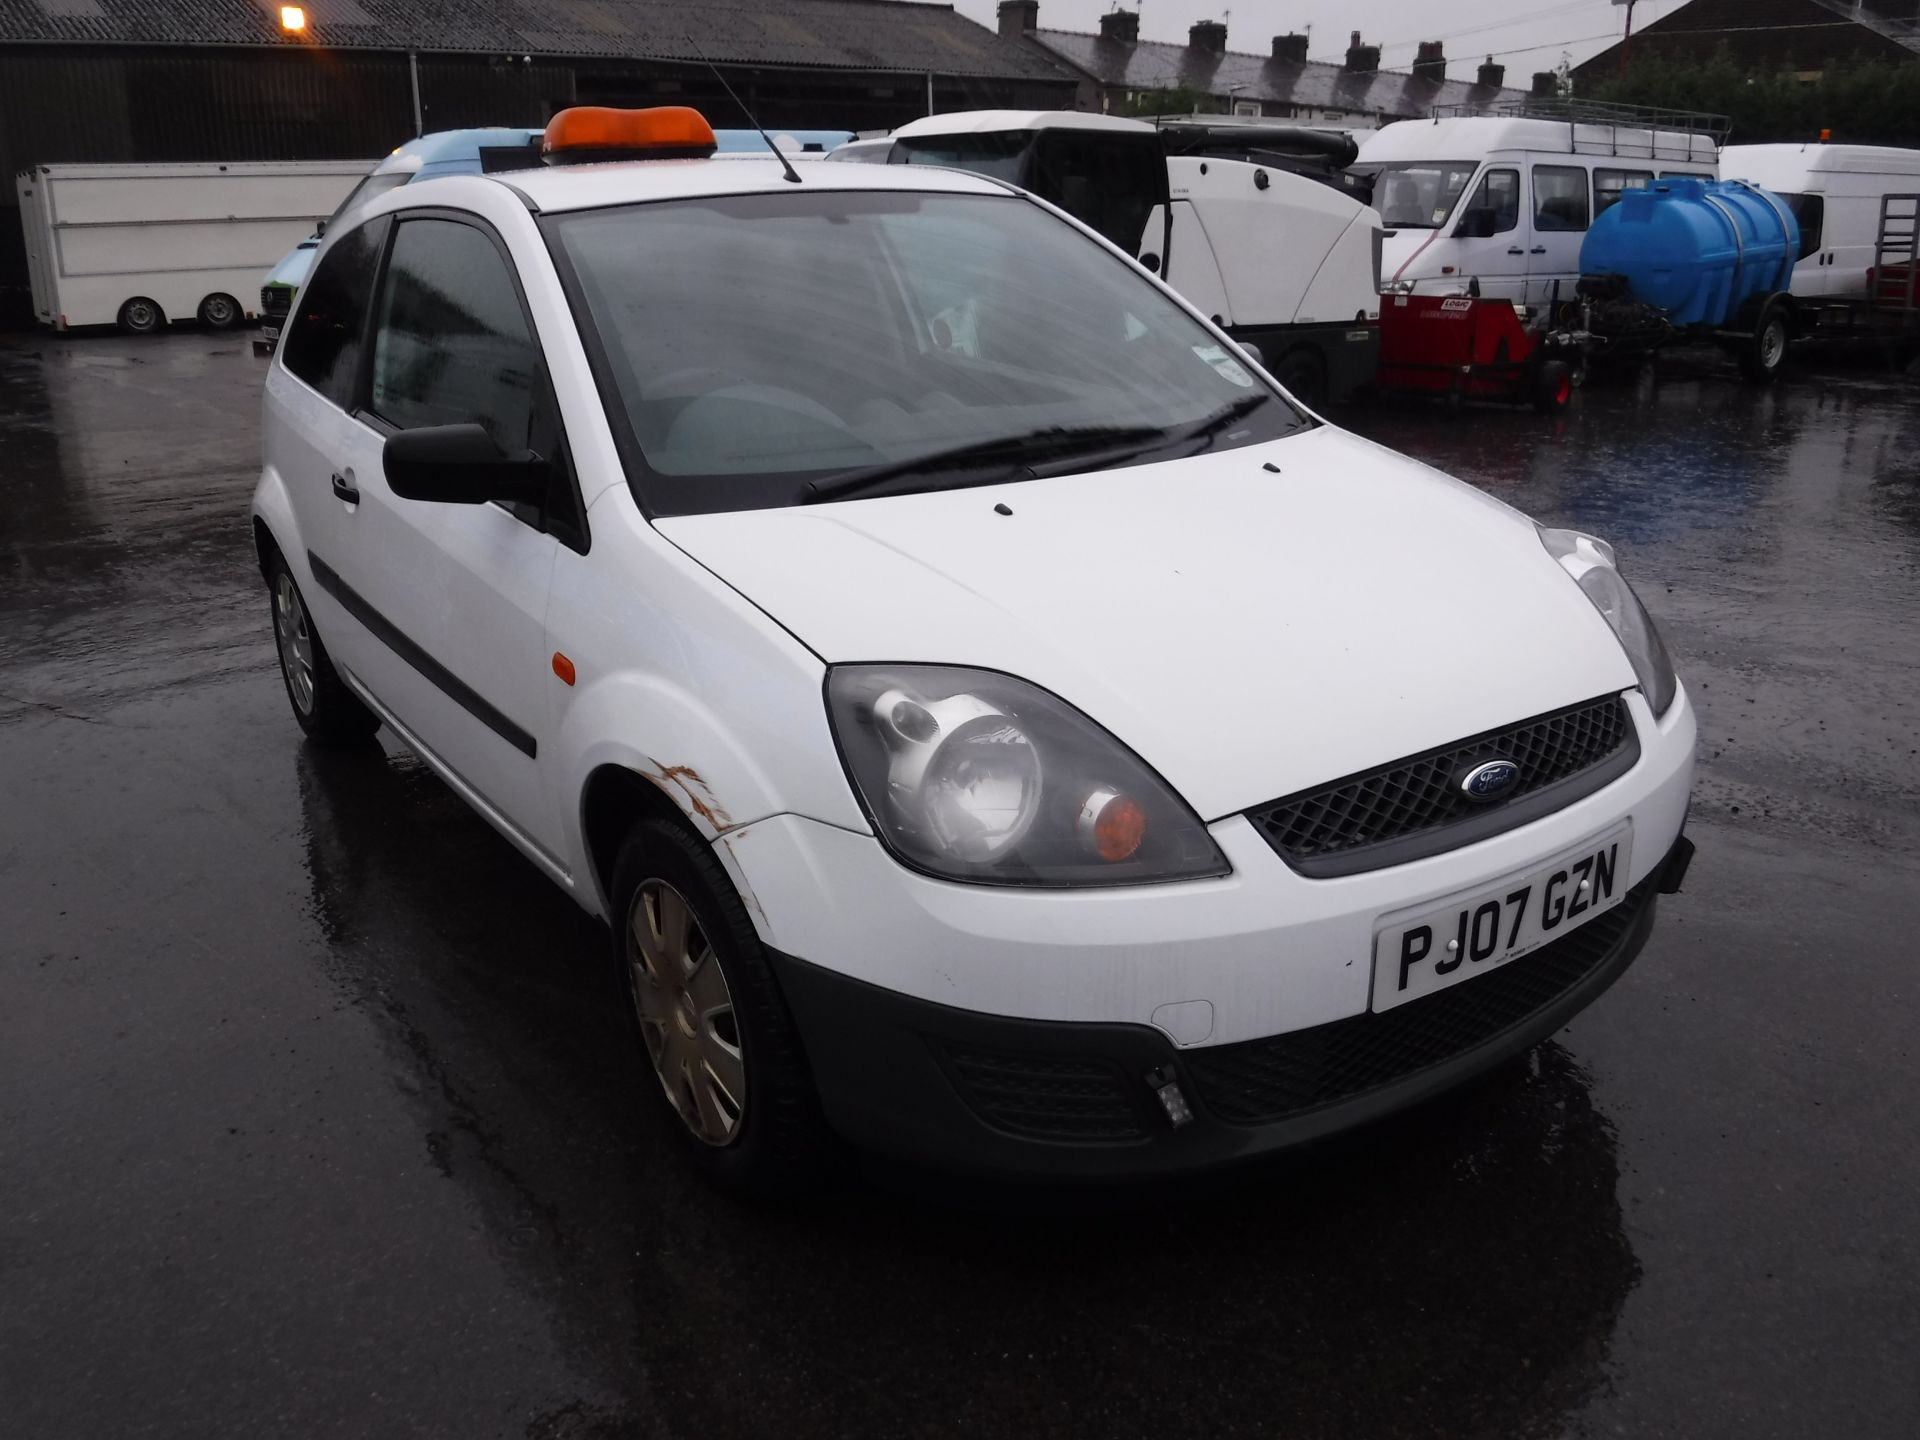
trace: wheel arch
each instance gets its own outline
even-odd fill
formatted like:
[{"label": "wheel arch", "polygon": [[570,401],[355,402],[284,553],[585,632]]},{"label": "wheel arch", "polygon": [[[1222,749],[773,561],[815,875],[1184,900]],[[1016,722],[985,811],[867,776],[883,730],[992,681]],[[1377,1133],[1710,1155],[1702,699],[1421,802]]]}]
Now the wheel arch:
[{"label": "wheel arch", "polygon": [[602,913],[610,917],[614,870],[622,844],[635,825],[647,819],[659,819],[680,825],[696,836],[700,835],[683,808],[657,778],[622,764],[609,762],[596,766],[588,775],[581,792],[579,819],[585,856]]}]

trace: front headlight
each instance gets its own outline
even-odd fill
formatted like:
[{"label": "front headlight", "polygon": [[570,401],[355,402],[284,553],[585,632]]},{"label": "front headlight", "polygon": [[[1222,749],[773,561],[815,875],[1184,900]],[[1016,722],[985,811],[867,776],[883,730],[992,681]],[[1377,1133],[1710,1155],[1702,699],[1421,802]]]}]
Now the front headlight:
[{"label": "front headlight", "polygon": [[1607,542],[1581,532],[1541,527],[1537,530],[1546,549],[1573,578],[1611,626],[1627,654],[1646,699],[1656,717],[1665,714],[1677,695],[1678,683],[1674,664],[1652,619],[1618,569],[1614,550]]},{"label": "front headlight", "polygon": [[825,689],[832,726],[852,783],[883,842],[906,864],[942,878],[988,884],[1047,886],[1136,884],[1224,875],[1231,869],[1197,818],[1166,784],[1117,740],[1057,697],[1005,674],[956,667],[862,665],[831,668]]}]

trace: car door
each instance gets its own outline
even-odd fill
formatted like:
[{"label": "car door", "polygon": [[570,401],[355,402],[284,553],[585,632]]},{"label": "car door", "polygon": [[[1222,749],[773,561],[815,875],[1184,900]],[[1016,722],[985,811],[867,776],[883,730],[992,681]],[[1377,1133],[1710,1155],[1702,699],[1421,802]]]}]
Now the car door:
[{"label": "car door", "polygon": [[1527,249],[1526,301],[1531,306],[1547,305],[1557,295],[1561,301],[1573,300],[1580,273],[1580,251],[1592,216],[1589,170],[1583,165],[1534,164],[1531,168],[1532,232]]},{"label": "car door", "polygon": [[304,601],[336,665],[354,675],[363,667],[367,634],[321,581],[331,573],[328,564],[348,547],[354,508],[339,497],[351,491],[356,457],[364,447],[365,423],[356,418],[366,327],[391,220],[382,216],[364,225],[337,232],[318,259],[289,316],[287,332],[269,381],[271,400],[263,412],[263,451],[282,476],[296,518],[298,542],[315,580],[304,588]]},{"label": "car door", "polygon": [[1516,166],[1491,166],[1483,172],[1454,220],[1445,263],[1451,263],[1461,283],[1477,280],[1481,296],[1518,301],[1524,299],[1527,269],[1521,172]]},{"label": "car door", "polygon": [[574,495],[546,370],[507,250],[477,217],[432,210],[400,214],[373,305],[357,440],[346,460],[343,541],[316,574],[372,640],[359,646],[358,676],[399,725],[503,820],[511,837],[558,866],[559,808],[541,781],[540,746],[548,731],[553,660],[546,639],[546,598],[562,536],[578,545],[577,499],[547,508],[402,500],[387,485],[381,451],[389,434],[423,427],[478,422],[504,451],[533,450],[554,460],[567,496]]}]

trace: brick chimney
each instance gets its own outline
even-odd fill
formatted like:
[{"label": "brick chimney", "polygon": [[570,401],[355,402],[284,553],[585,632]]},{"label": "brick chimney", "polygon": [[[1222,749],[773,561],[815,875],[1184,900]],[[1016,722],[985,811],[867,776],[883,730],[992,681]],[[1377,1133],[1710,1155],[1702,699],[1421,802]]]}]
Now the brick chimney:
[{"label": "brick chimney", "polygon": [[1292,64],[1304,64],[1308,59],[1309,37],[1303,34],[1291,33],[1274,37],[1272,43],[1272,56],[1274,60]]},{"label": "brick chimney", "polygon": [[1038,12],[1039,8],[1038,0],[1000,0],[997,11],[998,32],[1002,37],[1016,39],[1037,29]]},{"label": "brick chimney", "polygon": [[1504,86],[1505,67],[1497,63],[1490,54],[1478,68],[1476,82],[1479,86],[1489,88],[1499,88]]},{"label": "brick chimney", "polygon": [[1536,98],[1551,98],[1558,94],[1558,76],[1552,72],[1536,72],[1532,75],[1530,95]]},{"label": "brick chimney", "polygon": [[1129,44],[1137,43],[1138,39],[1140,16],[1137,11],[1118,10],[1100,16],[1100,34],[1103,39]]},{"label": "brick chimney", "polygon": [[1350,45],[1346,53],[1344,68],[1354,73],[1372,73],[1378,71],[1381,50],[1379,45],[1363,45],[1360,31],[1356,30],[1351,33]]},{"label": "brick chimney", "polygon": [[1423,41],[1418,44],[1417,56],[1411,68],[1415,77],[1434,82],[1444,81],[1446,77],[1446,62],[1442,41]]},{"label": "brick chimney", "polygon": [[1227,24],[1210,20],[1206,20],[1191,25],[1189,33],[1189,49],[1218,54],[1225,52],[1227,37]]}]

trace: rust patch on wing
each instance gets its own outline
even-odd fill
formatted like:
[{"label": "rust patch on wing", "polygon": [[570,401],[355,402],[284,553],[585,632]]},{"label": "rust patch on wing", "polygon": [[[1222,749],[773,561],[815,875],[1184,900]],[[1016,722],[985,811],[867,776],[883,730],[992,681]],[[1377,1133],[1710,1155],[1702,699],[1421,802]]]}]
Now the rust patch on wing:
[{"label": "rust patch on wing", "polygon": [[679,790],[691,810],[710,825],[718,833],[724,833],[735,827],[729,815],[719,803],[702,777],[693,767],[684,765],[665,765],[650,759],[652,777],[664,787]]}]

